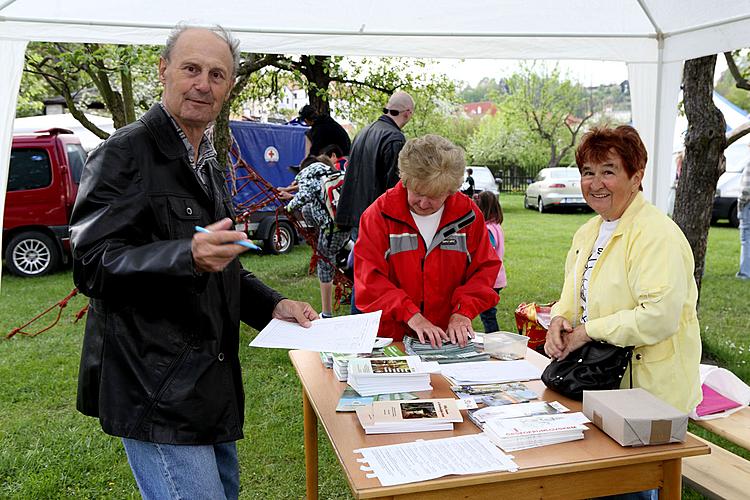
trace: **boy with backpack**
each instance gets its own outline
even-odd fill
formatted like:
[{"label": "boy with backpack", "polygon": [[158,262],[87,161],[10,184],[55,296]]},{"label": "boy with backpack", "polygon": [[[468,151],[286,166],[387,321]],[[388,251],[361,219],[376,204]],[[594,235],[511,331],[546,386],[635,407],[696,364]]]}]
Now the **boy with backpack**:
[{"label": "boy with backpack", "polygon": [[301,209],[307,224],[319,229],[317,252],[319,256],[317,264],[317,272],[320,285],[322,310],[321,318],[332,317],[332,298],[333,286],[332,282],[335,271],[336,255],[349,243],[350,231],[342,231],[334,225],[335,207],[344,177],[343,172],[335,169],[329,157],[322,155],[317,157],[309,156],[300,164],[301,169],[295,180],[298,190],[287,206],[288,211]]}]

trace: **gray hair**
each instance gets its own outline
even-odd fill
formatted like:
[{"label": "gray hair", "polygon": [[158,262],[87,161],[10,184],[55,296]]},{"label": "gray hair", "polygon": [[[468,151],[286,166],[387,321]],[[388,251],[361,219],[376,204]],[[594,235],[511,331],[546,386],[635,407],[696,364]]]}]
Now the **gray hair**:
[{"label": "gray hair", "polygon": [[179,38],[184,32],[190,29],[205,29],[213,33],[227,44],[233,60],[233,77],[237,75],[239,69],[240,59],[240,48],[239,50],[240,41],[236,38],[227,30],[219,25],[215,25],[208,27],[194,26],[180,21],[170,33],[168,37],[165,45],[161,52],[161,56],[165,61],[169,61],[171,53]]}]

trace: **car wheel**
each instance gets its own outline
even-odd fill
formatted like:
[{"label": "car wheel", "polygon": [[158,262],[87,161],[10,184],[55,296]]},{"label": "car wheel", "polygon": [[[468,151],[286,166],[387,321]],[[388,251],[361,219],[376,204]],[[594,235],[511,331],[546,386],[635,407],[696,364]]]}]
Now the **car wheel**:
[{"label": "car wheel", "polygon": [[523,203],[524,209],[530,209],[530,205],[529,205],[527,196],[525,194],[524,197]]},{"label": "car wheel", "polygon": [[30,277],[47,275],[55,270],[60,262],[60,251],[52,238],[41,232],[30,231],[21,233],[13,237],[9,243],[5,253],[6,265],[12,274],[23,277]]},{"label": "car wheel", "polygon": [[278,223],[278,227],[274,224],[268,237],[264,242],[264,248],[268,253],[277,254],[282,254],[289,253],[292,249],[294,245],[294,230],[288,223],[283,221]]},{"label": "car wheel", "polygon": [[738,227],[739,225],[738,212],[738,208],[737,203],[734,203],[731,207],[729,211],[728,217],[730,225],[733,227]]},{"label": "car wheel", "polygon": [[543,213],[546,211],[546,207],[544,205],[543,201],[541,197],[539,197],[538,200],[538,204],[537,206],[539,213]]}]

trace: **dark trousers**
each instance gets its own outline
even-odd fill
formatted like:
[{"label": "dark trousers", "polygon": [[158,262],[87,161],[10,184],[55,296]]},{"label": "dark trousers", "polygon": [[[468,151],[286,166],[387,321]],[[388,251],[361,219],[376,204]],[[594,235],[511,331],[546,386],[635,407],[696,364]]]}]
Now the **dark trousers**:
[{"label": "dark trousers", "polygon": [[[495,306],[494,306],[480,313],[480,318],[484,327],[484,333],[499,331],[499,327],[497,321],[497,310]],[[499,294],[502,288],[498,288],[494,290]]]}]

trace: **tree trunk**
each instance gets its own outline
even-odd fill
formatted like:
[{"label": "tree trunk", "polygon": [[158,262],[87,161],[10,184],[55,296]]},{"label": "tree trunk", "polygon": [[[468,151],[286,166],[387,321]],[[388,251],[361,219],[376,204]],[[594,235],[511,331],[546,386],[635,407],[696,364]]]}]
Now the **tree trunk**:
[{"label": "tree trunk", "polygon": [[252,74],[278,60],[279,56],[262,54],[248,53],[241,63],[237,73],[234,85],[227,100],[223,105],[221,110],[213,126],[213,142],[217,155],[217,159],[225,159],[225,163],[228,162],[228,153],[231,145],[230,142],[229,117],[231,108],[234,102],[246,87]]},{"label": "tree trunk", "polygon": [[318,114],[330,115],[330,105],[328,99],[328,92],[330,83],[332,79],[329,73],[329,57],[325,56],[312,56],[302,55],[300,62],[301,66],[300,70],[308,81],[308,98],[311,106],[315,109]]},{"label": "tree trunk", "polygon": [[710,225],[713,200],[717,181],[724,170],[724,161],[723,152],[726,147],[725,122],[723,115],[715,106],[712,99],[714,70],[716,59],[716,55],[686,61],[684,66],[683,87],[684,108],[688,121],[688,128],[685,140],[685,155],[677,189],[673,218],[684,233],[692,249],[695,262],[694,276],[700,294],[701,283],[704,272],[708,233]]}]

